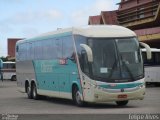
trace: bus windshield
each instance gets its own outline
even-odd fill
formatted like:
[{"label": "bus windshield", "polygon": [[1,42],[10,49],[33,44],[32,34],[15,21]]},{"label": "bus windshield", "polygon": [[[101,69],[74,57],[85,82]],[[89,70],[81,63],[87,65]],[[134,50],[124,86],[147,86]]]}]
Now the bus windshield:
[{"label": "bus windshield", "polygon": [[[78,37],[80,38],[76,40],[76,46],[78,46],[77,44],[83,43],[88,45],[92,49],[93,55],[93,62],[89,68],[88,65],[86,57],[82,57],[84,56],[82,50],[80,52],[80,48],[78,48],[80,65],[83,72],[91,77],[95,80],[106,82],[127,82],[134,81],[143,77],[144,77],[143,72],[143,64],[140,51],[139,46],[138,40],[135,38],[92,38]],[[91,67],[92,75],[88,75],[90,74],[89,70]]]}]

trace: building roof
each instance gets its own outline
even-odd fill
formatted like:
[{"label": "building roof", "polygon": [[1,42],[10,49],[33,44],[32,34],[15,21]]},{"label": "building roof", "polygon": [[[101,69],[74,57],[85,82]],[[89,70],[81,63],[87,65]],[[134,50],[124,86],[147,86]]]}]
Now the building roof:
[{"label": "building roof", "polygon": [[88,24],[91,25],[99,24],[103,24],[102,17],[101,15],[96,15],[98,16],[89,16],[89,19]]},{"label": "building roof", "polygon": [[116,12],[118,11],[114,10],[116,11],[101,11],[101,14],[96,16],[90,16],[88,22],[89,20],[88,24],[91,25],[93,25],[100,24],[98,25],[102,24],[117,25],[118,25],[117,17],[117,13]]},{"label": "building roof", "polygon": [[116,12],[118,11],[114,10],[116,11],[101,11],[101,14],[103,21],[104,24],[117,25],[118,25],[117,17],[117,13]]}]

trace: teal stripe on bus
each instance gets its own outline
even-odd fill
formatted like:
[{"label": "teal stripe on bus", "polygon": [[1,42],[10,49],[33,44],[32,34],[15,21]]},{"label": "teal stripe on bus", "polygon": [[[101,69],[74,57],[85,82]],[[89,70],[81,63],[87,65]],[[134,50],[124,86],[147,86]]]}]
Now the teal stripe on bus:
[{"label": "teal stripe on bus", "polygon": [[123,89],[128,88],[132,88],[142,85],[144,83],[132,83],[128,84],[124,83],[125,84],[121,84],[111,85],[110,84],[104,85],[100,85],[100,87],[108,89],[122,89],[125,88]]}]

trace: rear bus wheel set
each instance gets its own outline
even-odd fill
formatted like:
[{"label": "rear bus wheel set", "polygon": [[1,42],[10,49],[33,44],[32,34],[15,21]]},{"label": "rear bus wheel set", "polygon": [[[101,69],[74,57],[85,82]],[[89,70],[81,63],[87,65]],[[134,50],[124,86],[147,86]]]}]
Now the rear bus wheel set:
[{"label": "rear bus wheel set", "polygon": [[26,90],[27,94],[27,95],[29,99],[33,99],[38,100],[39,99],[39,95],[37,93],[37,88],[34,82],[31,86],[27,85],[27,92]]},{"label": "rear bus wheel set", "polygon": [[26,90],[28,98],[31,99],[32,99],[32,93],[31,88],[28,84],[27,87],[27,92]]}]

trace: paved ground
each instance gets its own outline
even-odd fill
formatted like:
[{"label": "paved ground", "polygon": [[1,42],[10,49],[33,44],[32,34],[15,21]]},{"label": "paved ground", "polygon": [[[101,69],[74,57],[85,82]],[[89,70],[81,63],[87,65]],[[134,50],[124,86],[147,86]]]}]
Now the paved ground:
[{"label": "paved ground", "polygon": [[88,105],[85,107],[78,107],[73,104],[72,101],[68,100],[49,98],[41,100],[35,100],[27,99],[26,94],[18,92],[17,90],[16,83],[15,81],[7,81],[7,80],[2,83],[0,80],[0,112],[1,114],[5,113],[16,114],[93,114],[141,114],[139,113],[148,114],[153,114],[160,113],[160,87],[148,87],[146,90],[146,96],[144,100],[138,101],[130,101],[128,105],[125,107],[119,107],[114,103],[110,103],[103,105]]}]

